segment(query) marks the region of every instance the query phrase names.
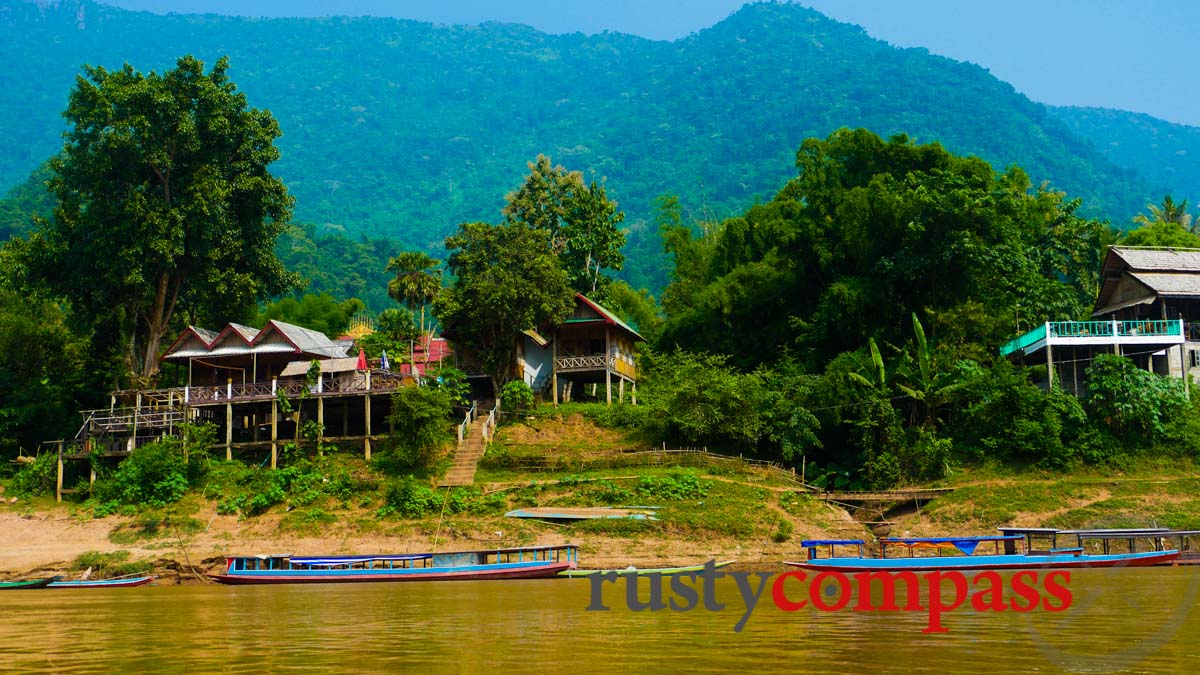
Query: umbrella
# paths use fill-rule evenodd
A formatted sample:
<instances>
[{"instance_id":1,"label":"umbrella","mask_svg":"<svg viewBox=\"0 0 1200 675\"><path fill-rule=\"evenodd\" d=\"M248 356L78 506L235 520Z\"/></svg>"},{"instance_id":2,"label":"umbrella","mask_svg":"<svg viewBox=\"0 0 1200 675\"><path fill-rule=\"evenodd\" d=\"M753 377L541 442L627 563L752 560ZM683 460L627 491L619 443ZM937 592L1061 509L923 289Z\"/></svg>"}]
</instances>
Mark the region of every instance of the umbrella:
<instances>
[{"instance_id":1,"label":"umbrella","mask_svg":"<svg viewBox=\"0 0 1200 675\"><path fill-rule=\"evenodd\" d=\"M367 370L368 366L364 348L360 348L360 352L358 356L358 360L356 366L356 370Z\"/></svg>"},{"instance_id":2,"label":"umbrella","mask_svg":"<svg viewBox=\"0 0 1200 675\"><path fill-rule=\"evenodd\" d=\"M380 364L381 369L388 371L390 370L390 366L386 352L386 350L384 350L381 355Z\"/></svg>"}]
</instances>

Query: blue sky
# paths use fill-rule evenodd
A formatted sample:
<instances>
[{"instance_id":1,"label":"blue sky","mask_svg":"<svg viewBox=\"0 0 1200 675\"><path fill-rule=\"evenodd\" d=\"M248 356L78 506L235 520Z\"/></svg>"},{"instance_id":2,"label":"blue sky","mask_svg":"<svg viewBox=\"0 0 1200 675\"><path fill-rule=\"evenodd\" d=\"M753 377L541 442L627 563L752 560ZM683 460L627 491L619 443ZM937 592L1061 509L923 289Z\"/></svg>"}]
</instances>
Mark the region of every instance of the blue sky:
<instances>
[{"instance_id":1,"label":"blue sky","mask_svg":"<svg viewBox=\"0 0 1200 675\"><path fill-rule=\"evenodd\" d=\"M1194 65L1200 58L1200 0L807 0L803 3L833 18L863 26L873 36L899 46L927 48L934 53L979 64L1035 100L1051 104L1111 107L1147 113L1170 121L1200 126L1200 88L1196 82ZM205 12L252 16L375 15L444 23L477 23L490 20L524 23L548 32L596 32L614 30L656 39L674 39L710 26L742 6L742 0L397 0L100 0L116 6L160 12Z\"/></svg>"}]
</instances>

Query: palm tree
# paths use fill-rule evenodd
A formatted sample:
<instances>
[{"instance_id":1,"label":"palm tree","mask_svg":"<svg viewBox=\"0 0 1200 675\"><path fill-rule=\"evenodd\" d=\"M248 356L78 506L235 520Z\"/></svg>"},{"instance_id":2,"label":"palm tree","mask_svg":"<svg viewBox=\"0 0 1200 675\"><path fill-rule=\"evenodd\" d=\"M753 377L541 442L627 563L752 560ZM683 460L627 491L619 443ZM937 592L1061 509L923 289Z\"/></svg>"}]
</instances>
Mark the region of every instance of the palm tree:
<instances>
[{"instance_id":1,"label":"palm tree","mask_svg":"<svg viewBox=\"0 0 1200 675\"><path fill-rule=\"evenodd\" d=\"M426 334L425 315L426 306L434 300L441 289L440 270L436 269L441 262L420 251L406 251L389 260L387 271L394 272L396 276L388 282L388 293L395 301L406 305L411 312L420 307L420 322L419 327L422 335Z\"/></svg>"},{"instance_id":2,"label":"palm tree","mask_svg":"<svg viewBox=\"0 0 1200 675\"><path fill-rule=\"evenodd\" d=\"M1139 214L1133 218L1134 222L1144 226L1159 223L1176 223L1195 234L1198 229L1193 227L1193 216L1186 211L1188 202L1185 198L1182 202L1176 204L1170 195L1165 195L1161 206L1148 203L1147 208L1149 215ZM1200 226L1200 221L1195 225Z\"/></svg>"}]
</instances>

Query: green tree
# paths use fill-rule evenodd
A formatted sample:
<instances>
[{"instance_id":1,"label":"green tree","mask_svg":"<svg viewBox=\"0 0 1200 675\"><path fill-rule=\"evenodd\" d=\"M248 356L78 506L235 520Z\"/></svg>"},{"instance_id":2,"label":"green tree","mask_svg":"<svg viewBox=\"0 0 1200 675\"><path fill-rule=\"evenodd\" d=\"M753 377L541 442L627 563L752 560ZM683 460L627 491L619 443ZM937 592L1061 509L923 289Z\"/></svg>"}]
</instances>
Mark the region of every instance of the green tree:
<instances>
[{"instance_id":1,"label":"green tree","mask_svg":"<svg viewBox=\"0 0 1200 675\"><path fill-rule=\"evenodd\" d=\"M427 306L434 301L441 288L441 279L437 269L440 262L424 253L415 251L406 251L389 260L387 271L395 273L395 277L388 282L388 294L397 302L405 304L414 315L420 310L419 331L423 336L426 332L425 316Z\"/></svg>"},{"instance_id":2,"label":"green tree","mask_svg":"<svg viewBox=\"0 0 1200 675\"><path fill-rule=\"evenodd\" d=\"M1170 195L1165 195L1161 205L1147 204L1147 214L1139 214L1133 217L1133 221L1141 226L1145 226L1162 223L1174 223L1191 232L1195 233L1193 226L1193 216L1187 212L1187 198L1177 204Z\"/></svg>"},{"instance_id":3,"label":"green tree","mask_svg":"<svg viewBox=\"0 0 1200 675\"><path fill-rule=\"evenodd\" d=\"M931 316L930 340L941 344L939 315L956 314L955 336L969 336L972 343L999 344L1015 331L1017 306L1025 323L1084 314L1093 300L1104 225L1075 216L1078 203L1052 191L1032 190L1027 176L1016 167L998 175L978 157L957 157L936 144L918 145L901 135L885 140L865 130L841 129L825 139L806 139L796 155L797 176L768 203L756 206L697 239L686 229L669 227L667 244L678 265L675 277L663 296L668 318L658 348L712 349L732 356L734 364L749 370L786 348L793 351L815 373L841 352L858 349L872 336L881 343L900 344L911 335L910 315Z\"/></svg>"},{"instance_id":4,"label":"green tree","mask_svg":"<svg viewBox=\"0 0 1200 675\"><path fill-rule=\"evenodd\" d=\"M596 295L609 281L604 270L621 270L624 260L621 250L626 238L617 226L624 220L624 213L617 210L617 204L608 198L605 188L594 180L588 185L579 172L569 172L561 166L552 166L550 158L539 154L535 161L528 164L530 174L519 189L507 195L503 213L510 223L521 222L548 235L549 247L561 260L573 289L582 293Z\"/></svg>"},{"instance_id":5,"label":"green tree","mask_svg":"<svg viewBox=\"0 0 1200 675\"><path fill-rule=\"evenodd\" d=\"M1123 246L1161 247L1176 248L1200 248L1200 236L1190 230L1184 225L1178 222L1166 221L1146 222L1139 227L1126 233L1119 243Z\"/></svg>"},{"instance_id":6,"label":"green tree","mask_svg":"<svg viewBox=\"0 0 1200 675\"><path fill-rule=\"evenodd\" d=\"M62 154L51 161L50 188L58 200L52 220L38 223L31 239L29 267L33 278L70 301L74 313L113 340L112 348L121 350L128 372L145 384L156 379L161 341L172 330L180 307L196 322L219 322L251 312L256 301L285 290L295 282L275 257L273 245L290 218L292 201L284 184L266 169L280 155L273 143L281 132L270 112L251 108L227 75L228 61L222 57L206 75L203 63L188 55L166 72L141 74L128 65L115 71L89 66L77 80L64 115L69 125Z\"/></svg>"},{"instance_id":7,"label":"green tree","mask_svg":"<svg viewBox=\"0 0 1200 675\"><path fill-rule=\"evenodd\" d=\"M298 300L293 297L284 297L266 306L257 318L256 325L261 327L271 320L278 320L314 330L335 338L347 330L351 318L365 308L364 303L356 298L352 298L339 302L327 293L311 294L306 293Z\"/></svg>"},{"instance_id":8,"label":"green tree","mask_svg":"<svg viewBox=\"0 0 1200 675\"><path fill-rule=\"evenodd\" d=\"M1139 368L1130 359L1106 354L1097 357L1087 371L1087 393L1085 405L1092 419L1101 422L1117 437L1126 441L1157 441L1163 438L1172 419L1181 416L1188 407L1187 393L1182 382L1171 378L1165 378Z\"/></svg>"},{"instance_id":9,"label":"green tree","mask_svg":"<svg viewBox=\"0 0 1200 675\"><path fill-rule=\"evenodd\" d=\"M463 223L458 233L445 239L449 254L447 266L455 278L454 284L442 292L435 302L435 313L455 342L479 357L497 395L512 377L519 332L528 328L558 322L568 317L573 307L573 293L565 273L548 245L546 232L518 221L505 224Z\"/></svg>"}]
</instances>

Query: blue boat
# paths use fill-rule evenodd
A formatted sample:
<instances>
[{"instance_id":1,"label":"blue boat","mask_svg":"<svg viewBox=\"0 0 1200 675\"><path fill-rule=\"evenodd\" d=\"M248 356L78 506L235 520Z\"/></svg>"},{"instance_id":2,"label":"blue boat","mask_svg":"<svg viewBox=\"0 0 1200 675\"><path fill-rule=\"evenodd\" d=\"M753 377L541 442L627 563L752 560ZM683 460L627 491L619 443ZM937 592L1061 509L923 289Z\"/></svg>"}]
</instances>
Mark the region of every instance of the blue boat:
<instances>
[{"instance_id":1,"label":"blue boat","mask_svg":"<svg viewBox=\"0 0 1200 675\"><path fill-rule=\"evenodd\" d=\"M93 580L54 581L48 584L46 588L118 588L142 586L151 583L157 577L150 575L136 575L116 578Z\"/></svg>"},{"instance_id":2,"label":"blue boat","mask_svg":"<svg viewBox=\"0 0 1200 675\"><path fill-rule=\"evenodd\" d=\"M563 571L576 568L578 559L578 547L574 545L527 547L436 553L384 555L331 556L252 555L227 557L225 574L209 574L213 580L225 584L276 584L501 579L552 577Z\"/></svg>"},{"instance_id":3,"label":"blue boat","mask_svg":"<svg viewBox=\"0 0 1200 675\"><path fill-rule=\"evenodd\" d=\"M1002 535L1004 536L880 539L880 557L867 557L864 552L866 544L864 540L805 540L800 543L807 553L806 561L784 561L787 565L804 569L845 572L864 571L928 571L951 570L970 571L1020 569L1061 569L1160 565L1171 561L1179 555L1179 550L1171 550L1094 555L1085 553L1082 547L1053 549L1035 552L1014 550L1016 543L1026 541L1022 535ZM981 544L995 543L995 554L975 554ZM888 547L907 551L908 555L889 555ZM856 550L853 554L836 555L848 548ZM817 552L822 549L827 550L827 557L821 558ZM926 555L916 555L920 550Z\"/></svg>"}]
</instances>

